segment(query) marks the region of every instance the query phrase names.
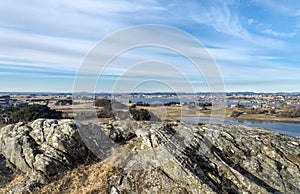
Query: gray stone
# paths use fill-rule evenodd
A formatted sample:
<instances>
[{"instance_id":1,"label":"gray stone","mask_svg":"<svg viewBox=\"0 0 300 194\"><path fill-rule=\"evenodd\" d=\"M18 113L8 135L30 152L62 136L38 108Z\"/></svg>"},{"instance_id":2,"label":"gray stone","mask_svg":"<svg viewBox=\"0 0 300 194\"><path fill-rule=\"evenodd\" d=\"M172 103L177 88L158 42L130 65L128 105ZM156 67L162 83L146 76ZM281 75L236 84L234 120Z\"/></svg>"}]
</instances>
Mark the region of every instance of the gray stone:
<instances>
[{"instance_id":1,"label":"gray stone","mask_svg":"<svg viewBox=\"0 0 300 194\"><path fill-rule=\"evenodd\" d=\"M3 187L13 179L15 175L15 170L13 166L7 161L6 162L6 158L1 154L0 155L0 188Z\"/></svg>"},{"instance_id":2,"label":"gray stone","mask_svg":"<svg viewBox=\"0 0 300 194\"><path fill-rule=\"evenodd\" d=\"M47 183L48 178L58 173L71 168L77 164L82 163L88 154L88 151L82 141L77 131L76 126L73 120L64 120L42 119L34 120L31 125L26 125L23 123L9 125L1 129L0 134L0 153L19 170L29 177L30 179L39 183Z\"/></svg>"},{"instance_id":3,"label":"gray stone","mask_svg":"<svg viewBox=\"0 0 300 194\"><path fill-rule=\"evenodd\" d=\"M135 125L134 130L141 141L127 142L134 144L136 153L130 159L126 161L123 168L111 178L111 184L117 186L120 193L292 193L300 193L300 169L300 156L299 139L263 129L229 125L210 125L200 126L182 123L164 123L144 122L140 125ZM155 142L156 146L150 146L148 142ZM111 123L113 127L115 123Z\"/></svg>"},{"instance_id":4,"label":"gray stone","mask_svg":"<svg viewBox=\"0 0 300 194\"><path fill-rule=\"evenodd\" d=\"M114 148L112 159L106 161L114 161L117 168L110 177L109 181L110 193L221 193L300 193L300 139L276 133L265 129L228 125L198 125L176 122L167 123L159 122L141 122L126 120L124 121L114 121L107 124L101 124L100 128L106 135L111 137L116 142L120 142L119 147ZM25 188L31 190L48 177L70 168L81 161L88 153L77 132L74 121L70 120L35 120L30 126L21 123L7 126L0 131L0 150L4 157L33 180L15 188L15 192ZM105 138L99 139L99 132L95 126L85 125L86 130L90 129L95 135L87 134L86 138L97 139L96 143L100 145ZM121 148L126 148L127 152L122 152ZM117 161L118 157L122 161Z\"/></svg>"}]
</instances>

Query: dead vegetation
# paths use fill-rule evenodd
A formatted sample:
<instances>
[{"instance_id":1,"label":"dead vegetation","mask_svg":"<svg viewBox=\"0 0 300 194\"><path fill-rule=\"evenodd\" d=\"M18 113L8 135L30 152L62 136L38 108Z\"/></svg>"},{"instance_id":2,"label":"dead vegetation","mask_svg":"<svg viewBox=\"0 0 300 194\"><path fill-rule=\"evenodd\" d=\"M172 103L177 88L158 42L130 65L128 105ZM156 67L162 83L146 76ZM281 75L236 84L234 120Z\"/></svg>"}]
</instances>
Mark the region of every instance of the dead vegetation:
<instances>
[{"instance_id":1,"label":"dead vegetation","mask_svg":"<svg viewBox=\"0 0 300 194\"><path fill-rule=\"evenodd\" d=\"M40 194L44 194L55 193L57 194L74 193L90 194L95 193L104 194L109 193L110 189L108 185L109 177L114 172L114 167L104 162L99 162L94 164L85 166L83 165L77 168L55 177L51 181L51 183L41 188L33 193Z\"/></svg>"},{"instance_id":2,"label":"dead vegetation","mask_svg":"<svg viewBox=\"0 0 300 194\"><path fill-rule=\"evenodd\" d=\"M26 181L26 177L22 175L18 174L20 175L16 175L5 187L1 188L0 189L0 193L8 193L11 189L20 184L24 183Z\"/></svg>"}]
</instances>

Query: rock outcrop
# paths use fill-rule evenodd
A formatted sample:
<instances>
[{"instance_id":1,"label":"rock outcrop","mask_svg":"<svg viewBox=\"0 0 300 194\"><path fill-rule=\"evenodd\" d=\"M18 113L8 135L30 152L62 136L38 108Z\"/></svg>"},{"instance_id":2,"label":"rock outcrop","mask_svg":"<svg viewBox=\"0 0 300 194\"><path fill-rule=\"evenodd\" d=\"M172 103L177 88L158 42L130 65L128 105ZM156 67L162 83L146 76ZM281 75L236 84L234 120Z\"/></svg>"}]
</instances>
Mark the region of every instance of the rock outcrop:
<instances>
[{"instance_id":1,"label":"rock outcrop","mask_svg":"<svg viewBox=\"0 0 300 194\"><path fill-rule=\"evenodd\" d=\"M134 147L130 154L129 158L118 172L119 174L112 176L111 181L114 192L125 193L241 193L300 193L300 140L296 138L280 134L264 129L253 128L240 126L226 125L207 125L203 126L180 123L170 123L162 125L144 122L139 124L135 123L131 124L133 131L134 129L138 137L132 142L127 142Z\"/></svg>"},{"instance_id":2,"label":"rock outcrop","mask_svg":"<svg viewBox=\"0 0 300 194\"><path fill-rule=\"evenodd\" d=\"M70 120L37 119L29 125L22 123L8 125L0 130L0 153L5 157L7 162L11 163L15 168L25 174L29 179L29 185L47 184L49 178L61 172L72 168L78 164L83 163L88 154L88 150L82 141L77 131L74 121Z\"/></svg>"},{"instance_id":3,"label":"rock outcrop","mask_svg":"<svg viewBox=\"0 0 300 194\"><path fill-rule=\"evenodd\" d=\"M123 121L115 121L105 124L101 124L100 128L93 126L93 134L86 133L82 134L91 141L90 146L101 144L101 139L97 138L95 131L101 129L101 135L105 134L119 145L113 148L109 157L100 163L91 166L92 170L87 166L80 170L74 169L64 177L52 179L55 174L73 167L84 160L88 153L78 133L73 120L45 120L41 119L35 121L29 126L21 123L2 128L0 132L0 153L17 168L37 183L47 183L48 179L51 183L36 191L36 193L48 193L54 191L63 191L68 186L74 190L68 188L68 192L94 193L98 191L107 193L227 193L300 193L300 139L276 133L265 129L228 125L199 125L176 122L152 122L127 120ZM94 183L98 187L82 188L94 184L90 181L96 181L100 179L107 184L101 189L101 185ZM102 165L111 165L109 173L104 176L103 173L94 172L103 170Z\"/></svg>"},{"instance_id":4,"label":"rock outcrop","mask_svg":"<svg viewBox=\"0 0 300 194\"><path fill-rule=\"evenodd\" d=\"M8 183L14 178L15 172L8 162L7 162L5 158L1 153L0 156L0 181L1 179L0 184L0 188L4 186Z\"/></svg>"}]
</instances>

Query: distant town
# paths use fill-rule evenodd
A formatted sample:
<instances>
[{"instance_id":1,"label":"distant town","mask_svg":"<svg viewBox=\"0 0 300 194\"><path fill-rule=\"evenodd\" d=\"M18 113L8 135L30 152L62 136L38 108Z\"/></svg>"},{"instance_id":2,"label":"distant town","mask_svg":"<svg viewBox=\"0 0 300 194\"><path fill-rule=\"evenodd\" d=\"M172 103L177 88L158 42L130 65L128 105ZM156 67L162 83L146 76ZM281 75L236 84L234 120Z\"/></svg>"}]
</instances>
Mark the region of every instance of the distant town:
<instances>
[{"instance_id":1,"label":"distant town","mask_svg":"<svg viewBox=\"0 0 300 194\"><path fill-rule=\"evenodd\" d=\"M139 107L156 112L154 107L161 106L168 106L168 112L173 114L167 118L179 115L180 106L195 106L199 110L199 114L192 115L187 111L186 116L210 116L211 113L210 108L212 105L221 106L220 104L214 104L216 101L215 96L210 93L200 93L194 94L182 93L178 94L174 93L142 93L120 94L112 94L104 93L94 94L84 93L74 95L70 93L3 93L0 96L0 104L1 112L0 123L8 123L10 119L10 114L4 111L10 107L19 107L23 105L37 105L46 106L54 110L61 111L65 117L74 117L72 108L77 106L83 108L82 106L87 103L92 103L99 99L103 99L116 100L128 106L134 104ZM300 93L264 93L242 92L238 92L234 93L226 93L226 104L222 105L226 107L226 116L235 118L237 117L254 118L259 119L259 118L275 120L281 119L288 120L292 119L297 121L300 117Z\"/></svg>"},{"instance_id":2,"label":"distant town","mask_svg":"<svg viewBox=\"0 0 300 194\"><path fill-rule=\"evenodd\" d=\"M21 93L11 93L13 94L5 93L0 94L0 107L17 106L25 103L29 105L37 104L44 105L51 107L66 105L72 105L75 95L75 103L83 102L83 100L94 100L100 98L112 98L121 99L125 97L125 99L170 99L162 101L170 101L171 98L180 104L202 102L214 102L215 95L210 93L196 93L198 94L182 93L177 94L175 93L143 93L121 94L108 94L110 93L91 94L87 93L74 95L70 93L33 93L29 94ZM283 105L300 106L300 93L264 93L242 92L238 92L236 93L226 93L226 98L227 104L232 105L233 107L239 104L245 106L262 107L260 106L269 107L281 106Z\"/></svg>"}]
</instances>

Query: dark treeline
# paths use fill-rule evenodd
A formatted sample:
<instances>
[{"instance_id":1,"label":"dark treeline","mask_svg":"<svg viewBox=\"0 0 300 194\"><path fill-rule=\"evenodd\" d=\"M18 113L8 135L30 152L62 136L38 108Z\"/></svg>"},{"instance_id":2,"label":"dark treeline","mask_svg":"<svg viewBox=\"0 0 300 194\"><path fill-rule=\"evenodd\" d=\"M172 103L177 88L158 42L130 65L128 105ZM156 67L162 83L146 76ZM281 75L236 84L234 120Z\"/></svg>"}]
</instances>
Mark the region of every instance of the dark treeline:
<instances>
[{"instance_id":1,"label":"dark treeline","mask_svg":"<svg viewBox=\"0 0 300 194\"><path fill-rule=\"evenodd\" d=\"M29 122L39 118L58 119L59 119L63 118L63 114L61 111L57 111L52 109L45 105L40 105L36 104L32 105L24 104L22 104L18 106L13 106L2 108L0 113L1 115L1 121L6 123L10 123L25 122Z\"/></svg>"},{"instance_id":2,"label":"dark treeline","mask_svg":"<svg viewBox=\"0 0 300 194\"><path fill-rule=\"evenodd\" d=\"M122 119L126 118L131 117L135 120L149 120L153 117L149 111L145 109L136 109L137 104L140 106L142 105L147 106L147 105L141 102L132 105L133 106L128 107L121 103L117 101L110 99L99 99L95 101L95 106L102 107L104 108L101 110L97 110L97 114L98 118L109 118L118 117ZM128 111L124 111L125 108ZM119 110L119 109L123 109L123 110ZM149 103L148 106L150 106Z\"/></svg>"}]
</instances>

